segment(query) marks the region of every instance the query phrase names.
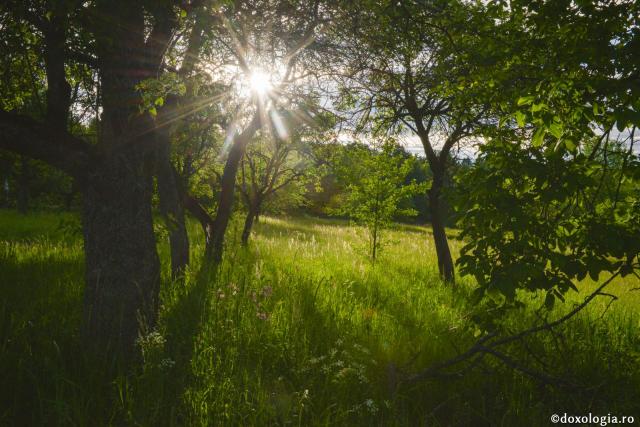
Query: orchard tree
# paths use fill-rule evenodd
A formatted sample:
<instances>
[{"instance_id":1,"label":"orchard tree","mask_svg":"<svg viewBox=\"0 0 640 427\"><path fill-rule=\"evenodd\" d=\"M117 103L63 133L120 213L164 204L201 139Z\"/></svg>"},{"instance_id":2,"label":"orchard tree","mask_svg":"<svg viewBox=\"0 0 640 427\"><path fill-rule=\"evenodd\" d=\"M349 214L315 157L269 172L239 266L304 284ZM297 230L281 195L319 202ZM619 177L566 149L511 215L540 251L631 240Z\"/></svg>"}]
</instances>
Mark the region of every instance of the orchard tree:
<instances>
[{"instance_id":1,"label":"orchard tree","mask_svg":"<svg viewBox=\"0 0 640 427\"><path fill-rule=\"evenodd\" d=\"M376 133L408 133L418 138L424 150L432 175L432 182L428 192L429 210L440 275L447 281L454 282L454 266L446 235L443 208L443 190L452 151L474 134L486 112L483 102L469 96L469 90L450 83L467 73L467 64L458 56L458 44L467 30L466 21L471 15L472 6L460 2L432 3L385 0L354 2L344 12L345 25L338 27L335 43L341 48L337 70L340 95L337 100L338 107L352 116L357 131L362 129Z\"/></svg>"},{"instance_id":2,"label":"orchard tree","mask_svg":"<svg viewBox=\"0 0 640 427\"><path fill-rule=\"evenodd\" d=\"M220 179L220 189L215 214L212 218L190 198L189 205L201 221L206 231L206 261L214 265L222 260L225 233L232 213L238 172L243 157L249 144L259 131L272 130L280 137L285 130L279 112L285 110L296 119L295 125L312 124L317 97L308 86L309 71L315 66L313 46L321 29L328 24L331 9L327 3L319 1L293 3L273 0L258 2L242 1L227 5L222 9L220 30L212 40L211 63L226 65L212 69L213 76L229 83L235 94L235 100L226 106L227 111L234 110L221 156L224 161L224 167Z\"/></svg>"},{"instance_id":3,"label":"orchard tree","mask_svg":"<svg viewBox=\"0 0 640 427\"><path fill-rule=\"evenodd\" d=\"M482 25L474 25L475 48L463 54L472 59L468 74L457 82L490 105L495 122L487 123L483 130L484 142L473 165L458 178L456 199L464 242L458 262L461 273L473 275L477 282L476 301L482 301L478 342L456 357L426 369L407 380L413 382L441 374L446 370L467 361L471 368L491 357L544 384L571 386L572 380L552 374L555 367L526 341L535 334L551 332L561 337L555 330L578 314L596 298L616 298L607 288L619 278L640 273L640 159L637 151L640 116L637 51L640 41L640 5L635 1L545 2L518 0L509 2L491 1L480 8ZM500 313L536 300L535 296L542 296L537 322L514 332L500 329ZM581 301L554 318L553 306L571 291L579 291L586 276L596 283Z\"/></svg>"},{"instance_id":4,"label":"orchard tree","mask_svg":"<svg viewBox=\"0 0 640 427\"><path fill-rule=\"evenodd\" d=\"M486 127L487 143L482 146L477 163L461 182L462 234L470 241L461 251L459 262L463 271L475 275L481 293L497 290L513 302L518 288L546 291L546 305L551 306L588 274L595 282L605 273L624 276L637 270L640 236L638 209L640 190L640 161L636 150L640 116L638 66L631 58L640 41L638 3L624 1L613 3L590 1L572 5L518 1L507 8L498 3L491 3L488 10L495 18L501 43L491 45L495 62L483 70L483 81L488 76L500 85L518 87L516 93L506 88L495 107L504 118L494 127Z\"/></svg>"},{"instance_id":5,"label":"orchard tree","mask_svg":"<svg viewBox=\"0 0 640 427\"><path fill-rule=\"evenodd\" d=\"M163 56L180 16L179 8L170 2L159 2L152 5L148 2L100 1L86 2L70 1L12 1L3 3L1 14L13 39L18 40L37 61L37 65L47 78L34 81L46 96L46 107L42 115L32 115L19 106L21 94L11 89L2 91L4 96L11 96L10 103L4 98L0 118L0 147L48 163L73 177L83 193L83 222L86 271L85 306L85 335L93 342L107 343L130 353L141 321L151 326L155 323L160 278L151 211L151 174L148 167L154 149L152 117L139 113L140 95L136 88L140 82L161 72ZM69 70L77 67L91 67L100 77L101 123L97 143L91 144L70 132L69 118L72 113L72 90L69 80ZM19 51L4 47L3 58L19 55Z\"/></svg>"},{"instance_id":6,"label":"orchard tree","mask_svg":"<svg viewBox=\"0 0 640 427\"><path fill-rule=\"evenodd\" d=\"M247 214L244 225L241 241L243 245L247 245L254 222L257 221L264 208L269 202L273 202L282 192L286 192L290 200L304 191L310 165L306 158L302 141L288 138L261 138L252 143L241 162L240 176L238 180L238 189L247 208Z\"/></svg>"}]
</instances>

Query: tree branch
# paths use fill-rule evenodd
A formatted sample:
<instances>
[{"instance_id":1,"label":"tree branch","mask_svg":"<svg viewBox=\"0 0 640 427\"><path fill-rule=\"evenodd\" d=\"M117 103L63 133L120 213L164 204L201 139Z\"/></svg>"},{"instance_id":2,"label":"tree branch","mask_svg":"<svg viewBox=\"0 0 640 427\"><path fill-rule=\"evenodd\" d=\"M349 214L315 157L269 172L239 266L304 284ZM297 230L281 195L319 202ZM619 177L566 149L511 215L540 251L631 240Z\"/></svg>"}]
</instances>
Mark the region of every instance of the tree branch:
<instances>
[{"instance_id":1,"label":"tree branch","mask_svg":"<svg viewBox=\"0 0 640 427\"><path fill-rule=\"evenodd\" d=\"M25 115L5 111L0 109L0 148L35 159L43 161L77 178L83 176L88 166L92 150L90 145L64 131L56 130Z\"/></svg>"}]
</instances>

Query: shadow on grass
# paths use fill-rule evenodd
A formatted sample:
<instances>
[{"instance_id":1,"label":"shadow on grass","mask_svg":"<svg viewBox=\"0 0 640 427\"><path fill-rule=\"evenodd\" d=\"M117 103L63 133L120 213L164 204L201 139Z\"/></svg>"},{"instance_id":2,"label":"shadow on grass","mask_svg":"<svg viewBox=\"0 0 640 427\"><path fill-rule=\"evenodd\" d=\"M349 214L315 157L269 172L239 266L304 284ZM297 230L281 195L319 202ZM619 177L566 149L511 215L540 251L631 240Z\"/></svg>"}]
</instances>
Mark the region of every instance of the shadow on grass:
<instances>
[{"instance_id":1,"label":"shadow on grass","mask_svg":"<svg viewBox=\"0 0 640 427\"><path fill-rule=\"evenodd\" d=\"M137 390L134 398L138 411L133 415L137 422L144 424L149 423L165 425L184 425L187 421L181 398L193 379L191 364L194 353L195 340L203 326L207 323L210 312L212 287L218 274L218 268L212 266L208 268L202 268L190 279L182 278L171 282L163 292L163 304L165 308L161 316L159 328L166 340L162 355L174 365L168 373L156 366L157 360L151 362L153 366L147 366L150 361L145 361L145 371L138 379Z\"/></svg>"}]
</instances>

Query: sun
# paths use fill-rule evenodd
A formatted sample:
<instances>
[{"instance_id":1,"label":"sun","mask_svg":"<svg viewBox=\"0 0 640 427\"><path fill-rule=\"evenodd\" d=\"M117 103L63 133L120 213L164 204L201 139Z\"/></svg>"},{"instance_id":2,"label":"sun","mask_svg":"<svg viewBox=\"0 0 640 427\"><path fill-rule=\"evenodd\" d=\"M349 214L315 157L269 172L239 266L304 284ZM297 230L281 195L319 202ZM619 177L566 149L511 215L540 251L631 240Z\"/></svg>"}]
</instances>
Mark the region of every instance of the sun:
<instances>
[{"instance_id":1,"label":"sun","mask_svg":"<svg viewBox=\"0 0 640 427\"><path fill-rule=\"evenodd\" d=\"M250 73L248 81L249 82L249 86L252 92L257 95L262 96L268 93L272 88L272 76L268 73L263 70L259 69L255 69Z\"/></svg>"}]
</instances>

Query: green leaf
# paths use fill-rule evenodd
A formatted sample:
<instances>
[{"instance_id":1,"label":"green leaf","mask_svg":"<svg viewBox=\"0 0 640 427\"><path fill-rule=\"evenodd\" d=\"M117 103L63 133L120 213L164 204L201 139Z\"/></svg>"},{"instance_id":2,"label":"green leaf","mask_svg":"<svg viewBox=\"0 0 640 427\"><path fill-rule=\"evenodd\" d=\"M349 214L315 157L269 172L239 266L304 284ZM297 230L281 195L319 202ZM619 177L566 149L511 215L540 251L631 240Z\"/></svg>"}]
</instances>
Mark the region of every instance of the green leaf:
<instances>
[{"instance_id":1,"label":"green leaf","mask_svg":"<svg viewBox=\"0 0 640 427\"><path fill-rule=\"evenodd\" d=\"M546 129L543 127L539 127L534 134L532 138L532 145L535 147L539 147L543 144L545 133L546 135Z\"/></svg>"},{"instance_id":2,"label":"green leaf","mask_svg":"<svg viewBox=\"0 0 640 427\"><path fill-rule=\"evenodd\" d=\"M532 103L534 99L534 96L526 96L524 97L520 97L517 102L518 107L519 106L528 105Z\"/></svg>"},{"instance_id":3,"label":"green leaf","mask_svg":"<svg viewBox=\"0 0 640 427\"><path fill-rule=\"evenodd\" d=\"M546 104L542 103L533 104L533 105L531 109L532 112L537 112L547 108Z\"/></svg>"},{"instance_id":4,"label":"green leaf","mask_svg":"<svg viewBox=\"0 0 640 427\"><path fill-rule=\"evenodd\" d=\"M521 111L517 111L515 115L516 119L517 122L519 127L523 127L525 126L526 114Z\"/></svg>"},{"instance_id":5,"label":"green leaf","mask_svg":"<svg viewBox=\"0 0 640 427\"><path fill-rule=\"evenodd\" d=\"M564 144L567 149L568 150L573 153L577 149L576 144L573 140L569 139L565 139L564 142Z\"/></svg>"},{"instance_id":6,"label":"green leaf","mask_svg":"<svg viewBox=\"0 0 640 427\"><path fill-rule=\"evenodd\" d=\"M563 128L562 124L553 122L549 127L549 130L552 135L557 138L561 137L563 132Z\"/></svg>"}]
</instances>

